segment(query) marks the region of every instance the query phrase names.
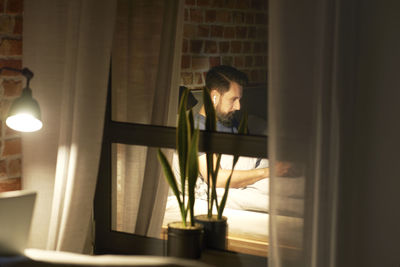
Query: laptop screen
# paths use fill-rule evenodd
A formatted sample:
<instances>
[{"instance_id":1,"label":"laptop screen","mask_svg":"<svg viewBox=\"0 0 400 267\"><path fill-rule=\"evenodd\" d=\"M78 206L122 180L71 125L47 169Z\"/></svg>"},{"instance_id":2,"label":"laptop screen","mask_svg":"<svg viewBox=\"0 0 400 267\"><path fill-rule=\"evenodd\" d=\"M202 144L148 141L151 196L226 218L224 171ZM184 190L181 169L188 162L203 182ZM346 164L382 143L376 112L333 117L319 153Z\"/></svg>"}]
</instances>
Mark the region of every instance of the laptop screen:
<instances>
[{"instance_id":1,"label":"laptop screen","mask_svg":"<svg viewBox=\"0 0 400 267\"><path fill-rule=\"evenodd\" d=\"M36 196L36 192L21 190L23 191L15 191L0 193L0 255L22 255L27 243L29 235L33 212Z\"/></svg>"}]
</instances>

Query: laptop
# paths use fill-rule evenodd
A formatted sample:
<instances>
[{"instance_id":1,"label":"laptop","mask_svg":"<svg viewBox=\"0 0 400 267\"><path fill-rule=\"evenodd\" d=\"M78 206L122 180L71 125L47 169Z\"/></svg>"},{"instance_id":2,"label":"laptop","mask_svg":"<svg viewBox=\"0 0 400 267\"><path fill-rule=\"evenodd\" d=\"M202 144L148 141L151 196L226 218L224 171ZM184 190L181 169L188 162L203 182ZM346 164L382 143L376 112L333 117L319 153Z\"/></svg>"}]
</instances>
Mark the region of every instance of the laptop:
<instances>
[{"instance_id":1,"label":"laptop","mask_svg":"<svg viewBox=\"0 0 400 267\"><path fill-rule=\"evenodd\" d=\"M24 250L26 247L29 235L36 196L36 192L30 191L22 190L20 191L13 191L0 193L0 256L23 255Z\"/></svg>"}]
</instances>

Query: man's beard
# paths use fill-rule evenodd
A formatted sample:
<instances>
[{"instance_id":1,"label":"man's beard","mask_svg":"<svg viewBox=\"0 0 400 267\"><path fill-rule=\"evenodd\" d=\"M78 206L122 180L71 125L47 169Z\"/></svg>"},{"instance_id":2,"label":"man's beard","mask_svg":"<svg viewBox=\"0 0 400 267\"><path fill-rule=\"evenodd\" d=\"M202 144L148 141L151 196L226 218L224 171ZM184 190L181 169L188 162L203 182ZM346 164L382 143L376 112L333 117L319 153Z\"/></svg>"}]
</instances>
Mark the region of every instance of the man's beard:
<instances>
[{"instance_id":1,"label":"man's beard","mask_svg":"<svg viewBox=\"0 0 400 267\"><path fill-rule=\"evenodd\" d=\"M232 126L233 122L233 118L234 112L222 113L222 112L218 110L218 107L216 110L216 116L219 122L225 126L230 127Z\"/></svg>"}]
</instances>

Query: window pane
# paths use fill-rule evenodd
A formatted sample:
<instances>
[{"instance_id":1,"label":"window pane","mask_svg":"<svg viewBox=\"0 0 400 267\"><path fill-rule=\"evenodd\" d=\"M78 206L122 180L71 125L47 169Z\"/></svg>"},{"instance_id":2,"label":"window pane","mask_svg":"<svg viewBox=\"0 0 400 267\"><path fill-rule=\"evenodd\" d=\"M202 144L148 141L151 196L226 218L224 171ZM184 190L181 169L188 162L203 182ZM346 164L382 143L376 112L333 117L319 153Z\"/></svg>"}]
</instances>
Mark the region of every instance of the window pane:
<instances>
[{"instance_id":1,"label":"window pane","mask_svg":"<svg viewBox=\"0 0 400 267\"><path fill-rule=\"evenodd\" d=\"M112 144L112 230L161 238L166 238L166 229L169 222L182 220L176 198L168 187L156 156L157 149L143 146L136 146L120 144ZM267 252L268 234L268 212L269 178L258 177L255 181L250 182L237 188L230 188L227 203L223 215L228 217L228 249L243 252L246 247L248 253L265 256ZM196 187L195 215L207 214L207 185L200 174ZM268 160L246 157L240 157L235 169L239 171L258 171L268 167ZM178 180L180 176L177 157L172 149L163 149L171 163L173 171ZM221 169L230 170L232 166L232 155L223 155L220 165ZM216 188L219 198L224 194L224 188ZM235 184L232 178L231 185Z\"/></svg>"}]
</instances>

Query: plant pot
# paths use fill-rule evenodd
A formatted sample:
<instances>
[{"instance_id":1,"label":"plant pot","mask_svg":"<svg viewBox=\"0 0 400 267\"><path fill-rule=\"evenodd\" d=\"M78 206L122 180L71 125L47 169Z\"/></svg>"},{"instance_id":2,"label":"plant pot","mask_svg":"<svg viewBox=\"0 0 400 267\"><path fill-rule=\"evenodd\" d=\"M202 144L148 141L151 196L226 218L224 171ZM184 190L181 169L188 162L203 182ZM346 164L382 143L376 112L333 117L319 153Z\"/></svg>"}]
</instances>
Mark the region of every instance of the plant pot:
<instances>
[{"instance_id":1,"label":"plant pot","mask_svg":"<svg viewBox=\"0 0 400 267\"><path fill-rule=\"evenodd\" d=\"M201 256L202 248L203 230L203 226L199 224L195 224L195 226L191 227L190 226L184 227L182 222L173 222L168 224L167 256L195 259L202 257Z\"/></svg>"},{"instance_id":2,"label":"plant pot","mask_svg":"<svg viewBox=\"0 0 400 267\"><path fill-rule=\"evenodd\" d=\"M195 222L203 225L204 229L203 248L209 248L214 249L225 250L227 246L227 238L226 240L227 232L227 217L223 216L222 215L222 219L218 220L216 215L214 215L210 218L206 215L199 215L195 217Z\"/></svg>"}]
</instances>

